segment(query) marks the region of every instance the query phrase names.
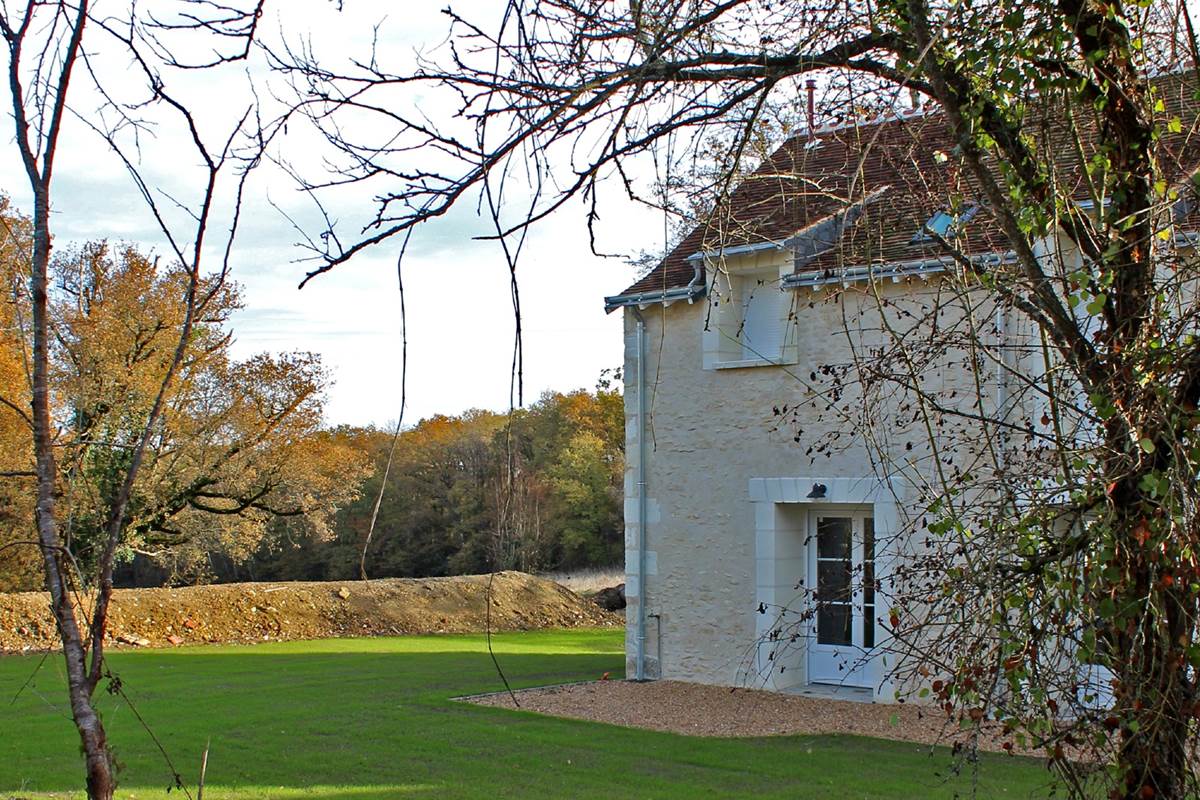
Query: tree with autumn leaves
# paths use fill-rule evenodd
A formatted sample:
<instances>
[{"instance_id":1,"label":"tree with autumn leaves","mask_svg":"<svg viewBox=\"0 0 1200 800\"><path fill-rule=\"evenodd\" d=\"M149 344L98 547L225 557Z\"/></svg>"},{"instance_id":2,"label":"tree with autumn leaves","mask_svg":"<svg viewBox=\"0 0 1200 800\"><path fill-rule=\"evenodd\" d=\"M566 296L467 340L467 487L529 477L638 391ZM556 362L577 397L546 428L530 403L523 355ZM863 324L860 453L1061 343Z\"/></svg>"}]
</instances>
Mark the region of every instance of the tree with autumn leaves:
<instances>
[{"instance_id":1,"label":"tree with autumn leaves","mask_svg":"<svg viewBox=\"0 0 1200 800\"><path fill-rule=\"evenodd\" d=\"M213 555L244 561L268 537L302 532L319 540L331 536L330 520L338 507L353 500L371 467L365 453L321 428L326 375L316 355L305 353L261 354L239 362L230 355L230 314L241 306L236 285L213 276L200 287L210 298L193 329L188 354L170 388L133 489L119 558L145 555L164 567L174 581L205 579ZM105 516L171 357L182 321L186 275L163 260L142 254L130 245L91 244L62 250L52 265L51 327L53 335L51 380L64 545L85 573L93 571L104 536ZM28 294L21 276L27 221L6 207L3 228L6 239L0 258L5 297L0 359L4 390L0 391L0 458L6 477L0 495L0 534L8 544L31 538L32 490L28 424L29 384L23 366L27 346ZM0 554L0 580L6 588L39 588L41 581L36 548L11 546Z\"/></svg>"},{"instance_id":2,"label":"tree with autumn leaves","mask_svg":"<svg viewBox=\"0 0 1200 800\"><path fill-rule=\"evenodd\" d=\"M28 353L22 332L27 324L27 308L23 298L27 293L20 265L27 256L28 220L13 213L7 197L0 196L0 288L3 294L0 303L0 387L6 387L0 394L0 549L0 591L33 588L40 585L41 557L35 548L16 544L31 537L33 506L33 471L26 390L14 397L8 397L14 387L28 387Z\"/></svg>"},{"instance_id":3,"label":"tree with autumn leaves","mask_svg":"<svg viewBox=\"0 0 1200 800\"><path fill-rule=\"evenodd\" d=\"M235 283L210 279L202 288L210 297L194 327L189 354L173 384L135 485L120 553L122 564L140 556L174 583L249 577L290 579L353 578L391 435L373 429L323 428L321 414L327 377L317 357L309 353L261 354L240 362L232 358L230 316L241 304ZM507 568L534 570L612 565L622 558L621 492L624 426L622 398L610 385L591 392L550 393L510 415L476 410L458 416L434 415L402 433L381 508L377 536L365 562L372 577L460 574ZM130 438L140 431L179 332L185 274L131 246L98 242L62 249L51 266L52 380L64 542L85 574L93 569L115 482L127 465ZM23 274L29 222L0 198L0 273L4 294L0 317L0 548L0 586L2 590L41 589L41 566L36 547L14 545L31 539L33 475L27 413L28 294Z\"/></svg>"},{"instance_id":4,"label":"tree with autumn leaves","mask_svg":"<svg viewBox=\"0 0 1200 800\"><path fill-rule=\"evenodd\" d=\"M506 414L474 409L459 415L433 415L400 433L369 546L362 557L391 442L391 434L380 430L340 428L330 432L370 455L376 468L365 483L362 497L340 509L334 518L334 537L292 536L269 538L236 574L263 580L336 580L358 578L360 562L371 578L454 575L486 572L493 569L562 570L619 564L623 556L622 488L624 465L624 420L621 393L603 382L595 391L548 392L529 407Z\"/></svg>"}]
</instances>

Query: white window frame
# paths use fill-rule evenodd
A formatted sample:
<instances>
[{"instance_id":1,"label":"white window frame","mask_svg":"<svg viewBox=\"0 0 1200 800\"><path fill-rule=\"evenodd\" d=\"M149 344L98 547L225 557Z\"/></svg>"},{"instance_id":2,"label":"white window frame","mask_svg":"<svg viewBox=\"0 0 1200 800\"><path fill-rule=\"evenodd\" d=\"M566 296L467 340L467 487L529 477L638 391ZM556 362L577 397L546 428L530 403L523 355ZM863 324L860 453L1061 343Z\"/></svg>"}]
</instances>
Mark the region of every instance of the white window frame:
<instances>
[{"instance_id":1,"label":"white window frame","mask_svg":"<svg viewBox=\"0 0 1200 800\"><path fill-rule=\"evenodd\" d=\"M771 366L796 363L798 359L796 320L793 312L795 291L783 287L783 279L790 271L790 260L768 254L709 264L709 304L703 336L703 368L711 370ZM770 313L774 313L778 334L778 345L770 344L769 350L757 348L746 338L745 313L747 303L763 303Z\"/></svg>"}]
</instances>

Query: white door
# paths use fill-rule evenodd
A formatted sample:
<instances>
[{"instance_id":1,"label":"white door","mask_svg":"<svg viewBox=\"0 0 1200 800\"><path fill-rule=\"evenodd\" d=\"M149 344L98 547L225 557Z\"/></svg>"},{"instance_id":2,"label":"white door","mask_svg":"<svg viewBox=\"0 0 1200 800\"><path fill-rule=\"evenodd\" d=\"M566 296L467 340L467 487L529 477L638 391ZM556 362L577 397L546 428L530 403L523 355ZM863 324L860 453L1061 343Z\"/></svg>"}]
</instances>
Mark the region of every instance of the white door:
<instances>
[{"instance_id":1,"label":"white door","mask_svg":"<svg viewBox=\"0 0 1200 800\"><path fill-rule=\"evenodd\" d=\"M875 542L873 517L868 513L837 513L813 512L810 517L808 585L815 588L812 628L809 640L809 682L862 686L870 686L870 680L865 667L876 639L875 576Z\"/></svg>"}]
</instances>

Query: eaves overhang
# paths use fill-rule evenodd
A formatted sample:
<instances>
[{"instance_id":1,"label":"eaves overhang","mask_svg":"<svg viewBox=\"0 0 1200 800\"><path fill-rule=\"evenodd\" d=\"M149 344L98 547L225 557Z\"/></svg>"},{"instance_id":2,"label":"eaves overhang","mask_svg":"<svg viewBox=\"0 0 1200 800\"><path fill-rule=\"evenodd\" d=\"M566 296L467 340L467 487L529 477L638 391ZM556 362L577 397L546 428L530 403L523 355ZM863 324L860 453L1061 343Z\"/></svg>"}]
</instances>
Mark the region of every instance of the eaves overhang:
<instances>
[{"instance_id":1,"label":"eaves overhang","mask_svg":"<svg viewBox=\"0 0 1200 800\"><path fill-rule=\"evenodd\" d=\"M694 264L698 262L702 262L706 259L717 259L773 250L781 251L789 249L787 241L763 241L748 244L734 245L722 248L697 252L687 256L687 261Z\"/></svg>"},{"instance_id":2,"label":"eaves overhang","mask_svg":"<svg viewBox=\"0 0 1200 800\"><path fill-rule=\"evenodd\" d=\"M618 295L605 297L605 312L610 313L618 308L632 306L644 309L652 305L660 304L667 306L679 301L684 301L692 303L706 294L706 286L701 282L699 284L654 291Z\"/></svg>"},{"instance_id":3,"label":"eaves overhang","mask_svg":"<svg viewBox=\"0 0 1200 800\"><path fill-rule=\"evenodd\" d=\"M782 278L781 289L811 288L815 290L824 286L837 285L847 286L853 283L888 280L895 282L912 277L924 278L947 271L956 261L948 256L895 262L858 265L840 268L831 268L799 271ZM706 286L702 281L691 285L647 292L625 294L605 297L605 310L607 314L621 307L635 306L642 309L659 304L667 306L680 301L692 303L706 295ZM983 267L991 267L1015 262L1015 254L1011 252L981 254L968 257L971 263Z\"/></svg>"},{"instance_id":4,"label":"eaves overhang","mask_svg":"<svg viewBox=\"0 0 1200 800\"><path fill-rule=\"evenodd\" d=\"M923 277L944 272L955 264L955 260L949 257L910 260L906 261L858 265L846 267L800 271L787 276L782 281L782 288L801 288L806 287L814 289L829 285L848 285L852 283L891 279L896 282L909 277ZM975 255L969 257L970 263L984 267L1010 263L1016 259L1012 252Z\"/></svg>"}]
</instances>

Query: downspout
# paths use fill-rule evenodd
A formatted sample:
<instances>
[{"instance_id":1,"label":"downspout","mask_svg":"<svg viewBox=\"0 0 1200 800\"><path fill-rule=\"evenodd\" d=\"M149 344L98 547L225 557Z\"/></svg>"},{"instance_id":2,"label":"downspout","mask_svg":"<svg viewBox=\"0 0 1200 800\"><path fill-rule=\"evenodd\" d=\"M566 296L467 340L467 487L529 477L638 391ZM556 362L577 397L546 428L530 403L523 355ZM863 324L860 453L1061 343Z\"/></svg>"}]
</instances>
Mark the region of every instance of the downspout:
<instances>
[{"instance_id":1,"label":"downspout","mask_svg":"<svg viewBox=\"0 0 1200 800\"><path fill-rule=\"evenodd\" d=\"M996 310L997 361L996 366L996 396L997 418L1002 413L1007 400L1005 367L1006 363L1007 333L1006 317L1003 305L998 303Z\"/></svg>"},{"instance_id":2,"label":"downspout","mask_svg":"<svg viewBox=\"0 0 1200 800\"><path fill-rule=\"evenodd\" d=\"M694 272L693 277L686 286L688 293L689 303L692 302L692 295L695 288L702 281L702 260L698 260L693 265ZM635 312L639 321L639 325L642 325L642 318L639 312Z\"/></svg>"},{"instance_id":3,"label":"downspout","mask_svg":"<svg viewBox=\"0 0 1200 800\"><path fill-rule=\"evenodd\" d=\"M635 681L645 681L646 603L647 522L645 416L646 410L645 387L645 319L635 304L629 307L637 322L636 342L637 362L636 386L638 407L636 428L638 477L637 486L638 542L638 602L636 622L635 663Z\"/></svg>"}]
</instances>

